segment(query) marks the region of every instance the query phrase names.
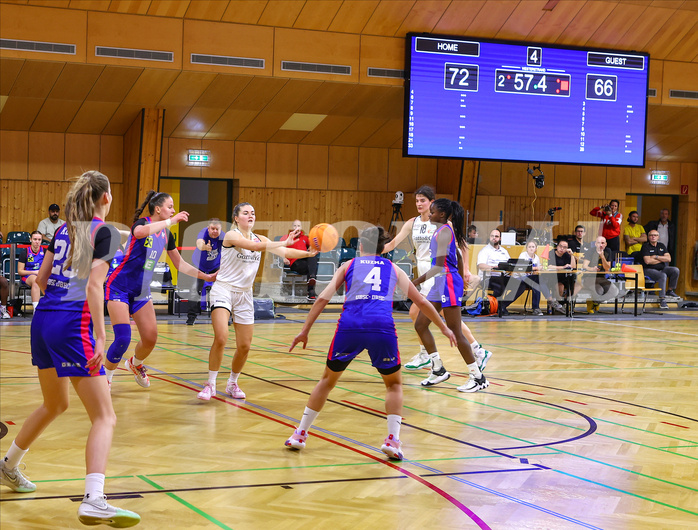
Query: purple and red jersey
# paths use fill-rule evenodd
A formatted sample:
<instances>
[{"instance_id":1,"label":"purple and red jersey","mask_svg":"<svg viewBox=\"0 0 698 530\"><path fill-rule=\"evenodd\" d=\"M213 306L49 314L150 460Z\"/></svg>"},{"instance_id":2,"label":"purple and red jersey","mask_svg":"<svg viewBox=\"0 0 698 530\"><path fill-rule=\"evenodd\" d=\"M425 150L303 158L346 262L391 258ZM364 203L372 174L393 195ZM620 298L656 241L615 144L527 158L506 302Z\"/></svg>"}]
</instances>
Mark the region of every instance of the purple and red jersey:
<instances>
[{"instance_id":1,"label":"purple and red jersey","mask_svg":"<svg viewBox=\"0 0 698 530\"><path fill-rule=\"evenodd\" d=\"M435 231L430 242L430 251L432 258L432 268L436 263L436 258L438 254L438 237L441 231L446 230L449 232L450 238L443 271L435 277L435 282L427 297L429 301L441 303L443 307L460 306L462 298L464 287L463 279L458 270L458 250L455 235L452 228L448 224L444 224Z\"/></svg>"},{"instance_id":2,"label":"purple and red jersey","mask_svg":"<svg viewBox=\"0 0 698 530\"><path fill-rule=\"evenodd\" d=\"M345 276L346 288L346 294L342 312L338 324L337 331L365 331L395 334L395 326L392 313L392 307L397 280L397 274L393 262L379 256L368 256L353 259L347 268Z\"/></svg>"},{"instance_id":3,"label":"purple and red jersey","mask_svg":"<svg viewBox=\"0 0 698 530\"><path fill-rule=\"evenodd\" d=\"M65 264L68 258L71 244L66 224L63 224L56 232L47 250L54 254L53 258L51 274L48 280L45 295L40 301L37 310L81 311L89 313L87 302L87 278L80 279L72 268L66 268ZM120 237L115 228L98 218L93 218L90 224L90 236L93 249L93 259L100 259L109 262L118 246Z\"/></svg>"},{"instance_id":4,"label":"purple and red jersey","mask_svg":"<svg viewBox=\"0 0 698 530\"><path fill-rule=\"evenodd\" d=\"M138 226L149 224L152 220L148 217L139 219L132 227L130 235L126 242L123 259L116 269L111 272L106 283L106 299L109 299L110 290L114 289L124 293L128 293L136 298L149 295L154 268L164 250L175 250L176 246L174 238L168 229L163 229L144 238L135 238L134 229Z\"/></svg>"},{"instance_id":5,"label":"purple and red jersey","mask_svg":"<svg viewBox=\"0 0 698 530\"><path fill-rule=\"evenodd\" d=\"M45 254L43 247L39 247L39 251L36 253L34 253L30 245L30 247L23 249L19 256L18 260L25 264L25 271L38 271L40 268L44 258Z\"/></svg>"}]
</instances>

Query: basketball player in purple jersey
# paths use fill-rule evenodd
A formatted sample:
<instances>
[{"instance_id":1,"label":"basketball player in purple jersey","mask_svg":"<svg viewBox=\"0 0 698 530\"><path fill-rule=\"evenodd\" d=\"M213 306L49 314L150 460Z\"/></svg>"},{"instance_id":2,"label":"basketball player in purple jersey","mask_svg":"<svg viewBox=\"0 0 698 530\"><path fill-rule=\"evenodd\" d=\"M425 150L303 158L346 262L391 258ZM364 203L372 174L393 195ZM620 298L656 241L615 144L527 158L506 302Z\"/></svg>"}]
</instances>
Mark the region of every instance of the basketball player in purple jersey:
<instances>
[{"instance_id":1,"label":"basketball player in purple jersey","mask_svg":"<svg viewBox=\"0 0 698 530\"><path fill-rule=\"evenodd\" d=\"M387 259L380 256L389 237L382 227L369 227L362 232L360 238L360 257L353 259L340 267L309 312L302 330L293 341L289 352L299 343L306 347L310 329L337 289L346 282L346 294L345 301L329 351L323 376L312 392L298 427L284 445L292 449L301 449L305 447L309 429L325 403L330 393L346 368L358 354L367 349L373 365L381 375L386 387L386 409L388 425L388 436L380 448L390 459L403 460L403 454L399 437L403 401L400 356L392 310L395 289L398 285L420 309L424 315L432 320L450 340L451 344L455 345L455 336L444 324L435 309L417 290L410 282L406 274Z\"/></svg>"},{"instance_id":2,"label":"basketball player in purple jersey","mask_svg":"<svg viewBox=\"0 0 698 530\"><path fill-rule=\"evenodd\" d=\"M126 360L126 368L132 372L136 381L141 387L148 388L150 384L144 362L157 343L157 323L150 290L154 267L165 249L174 266L181 273L208 281L215 281L216 274L203 273L182 259L169 228L174 223L188 220L188 213L184 211L175 214L174 201L169 194L151 190L134 214L134 223L125 247L123 260L109 276L105 291L108 309L115 337L107 353L105 364L107 378L110 388L112 379L120 361L130 344L131 338L130 315L134 319L140 335L140 339L131 358ZM150 217L139 218L147 205Z\"/></svg>"},{"instance_id":3,"label":"basketball player in purple jersey","mask_svg":"<svg viewBox=\"0 0 698 530\"><path fill-rule=\"evenodd\" d=\"M44 399L44 403L27 418L0 465L0 483L20 493L34 492L37 488L17 468L30 446L53 421L68 408L69 399L68 378L84 406L92 423L86 446L86 466L85 495L78 509L79 520L86 525L107 524L114 527L131 527L141 520L137 514L108 505L104 492L105 472L116 419L104 374L103 365L106 335L104 321L104 283L109 264L121 240L118 231L103 221L109 211L112 199L108 178L95 170L83 174L72 187L66 199L66 223L57 230L47 250L36 280L45 293L38 305L31 327L32 364L38 367L38 377Z\"/></svg>"},{"instance_id":4,"label":"basketball player in purple jersey","mask_svg":"<svg viewBox=\"0 0 698 530\"><path fill-rule=\"evenodd\" d=\"M458 350L468 366L470 377L467 383L456 389L462 392L474 392L490 386L479 367L470 345L462 332L461 307L463 290L462 257L458 249L465 245L465 236L463 232L464 218L463 208L457 202L442 198L433 202L430 208L430 222L438 226L431 239L432 268L413 282L418 285L432 278L436 279L427 297L438 312L442 310L448 327L456 336ZM434 360L430 377L421 383L424 387L433 377L441 377L441 382L450 376L440 361L440 357L432 355L438 351L433 336L429 330L430 317L422 312L416 319L415 328L430 357ZM453 227L447 224L450 219Z\"/></svg>"}]
</instances>

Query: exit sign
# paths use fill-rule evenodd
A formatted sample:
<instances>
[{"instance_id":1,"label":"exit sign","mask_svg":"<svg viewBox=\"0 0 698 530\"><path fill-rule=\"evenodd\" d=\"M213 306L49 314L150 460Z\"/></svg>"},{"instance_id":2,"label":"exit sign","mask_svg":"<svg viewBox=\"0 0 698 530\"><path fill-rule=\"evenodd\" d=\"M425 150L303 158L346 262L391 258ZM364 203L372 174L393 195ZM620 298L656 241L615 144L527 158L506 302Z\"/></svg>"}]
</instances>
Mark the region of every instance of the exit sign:
<instances>
[{"instance_id":1,"label":"exit sign","mask_svg":"<svg viewBox=\"0 0 698 530\"><path fill-rule=\"evenodd\" d=\"M199 150L189 149L187 156L187 166L202 166L206 167L210 166L210 151L206 150Z\"/></svg>"},{"instance_id":2,"label":"exit sign","mask_svg":"<svg viewBox=\"0 0 698 530\"><path fill-rule=\"evenodd\" d=\"M650 183L657 185L668 185L669 181L669 174L666 172L654 172L650 174Z\"/></svg>"}]
</instances>

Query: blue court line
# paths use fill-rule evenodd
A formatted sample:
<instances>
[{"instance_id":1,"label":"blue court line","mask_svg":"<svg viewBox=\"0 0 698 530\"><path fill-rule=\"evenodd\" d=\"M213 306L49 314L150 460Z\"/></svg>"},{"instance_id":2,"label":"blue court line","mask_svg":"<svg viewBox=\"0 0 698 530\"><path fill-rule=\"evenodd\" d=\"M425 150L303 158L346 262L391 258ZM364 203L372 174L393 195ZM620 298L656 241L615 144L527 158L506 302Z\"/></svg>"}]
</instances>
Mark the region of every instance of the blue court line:
<instances>
[{"instance_id":1,"label":"blue court line","mask_svg":"<svg viewBox=\"0 0 698 530\"><path fill-rule=\"evenodd\" d=\"M572 518L565 515L494 490L484 487L463 479L458 476L449 475L446 472L406 459L401 462L406 464L410 464L464 484L471 486L486 492L534 509L576 524L584 527L596 530L603 530L603 529ZM370 451L382 454L380 449L370 445L323 428L313 426L313 430L333 437L363 448ZM283 419L292 423L298 424L300 420L245 400L245 405ZM203 385L182 377L165 372L154 368L148 367L148 369L191 385L203 388ZM217 391L217 394L228 398L227 394Z\"/></svg>"}]
</instances>

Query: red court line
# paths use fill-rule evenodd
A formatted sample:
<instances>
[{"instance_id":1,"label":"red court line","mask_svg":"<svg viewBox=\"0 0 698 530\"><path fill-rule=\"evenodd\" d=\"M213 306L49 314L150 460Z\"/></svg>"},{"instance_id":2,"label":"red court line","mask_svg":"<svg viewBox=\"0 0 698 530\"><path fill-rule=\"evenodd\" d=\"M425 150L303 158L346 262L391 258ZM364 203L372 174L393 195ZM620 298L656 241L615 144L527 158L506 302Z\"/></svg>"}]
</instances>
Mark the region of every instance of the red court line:
<instances>
[{"instance_id":1,"label":"red court line","mask_svg":"<svg viewBox=\"0 0 698 530\"><path fill-rule=\"evenodd\" d=\"M616 410L612 409L609 410L612 412L613 412L625 415L631 416L635 416L637 415L633 414Z\"/></svg>"},{"instance_id":2,"label":"red court line","mask_svg":"<svg viewBox=\"0 0 698 530\"><path fill-rule=\"evenodd\" d=\"M523 392L525 392L538 395L544 396L545 394L533 391L527 390L524 389Z\"/></svg>"},{"instance_id":3,"label":"red court line","mask_svg":"<svg viewBox=\"0 0 698 530\"><path fill-rule=\"evenodd\" d=\"M16 353L31 354L31 352L16 350L12 350L8 349L0 348L0 351L14 352Z\"/></svg>"},{"instance_id":4,"label":"red court line","mask_svg":"<svg viewBox=\"0 0 698 530\"><path fill-rule=\"evenodd\" d=\"M682 428L687 429L689 429L689 427L684 426L668 422L666 422L662 421L661 423L665 424Z\"/></svg>"},{"instance_id":5,"label":"red court line","mask_svg":"<svg viewBox=\"0 0 698 530\"><path fill-rule=\"evenodd\" d=\"M450 502L465 514L477 524L479 528L483 529L492 530L479 516L458 500L443 490L432 484L421 477L391 462L340 442L313 432L309 432L308 434L357 453L400 472L427 487ZM265 414L239 404L217 396L212 396L212 398L264 418L293 429L296 427L284 421ZM198 389L188 386L182 383L157 376L151 375L150 377L182 387L197 393Z\"/></svg>"},{"instance_id":6,"label":"red court line","mask_svg":"<svg viewBox=\"0 0 698 530\"><path fill-rule=\"evenodd\" d=\"M566 399L564 400L570 402L583 405L587 405L587 404L582 402Z\"/></svg>"}]
</instances>

